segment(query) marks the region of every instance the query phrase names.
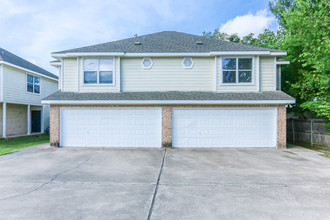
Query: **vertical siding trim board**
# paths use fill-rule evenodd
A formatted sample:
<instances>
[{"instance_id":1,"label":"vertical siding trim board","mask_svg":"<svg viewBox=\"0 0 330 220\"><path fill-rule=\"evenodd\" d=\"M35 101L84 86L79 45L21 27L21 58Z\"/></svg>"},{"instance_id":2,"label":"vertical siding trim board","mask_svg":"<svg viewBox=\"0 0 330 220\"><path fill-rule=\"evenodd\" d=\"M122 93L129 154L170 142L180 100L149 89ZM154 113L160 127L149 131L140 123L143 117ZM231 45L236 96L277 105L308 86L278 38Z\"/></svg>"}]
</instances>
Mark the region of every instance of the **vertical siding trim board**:
<instances>
[{"instance_id":1,"label":"vertical siding trim board","mask_svg":"<svg viewBox=\"0 0 330 220\"><path fill-rule=\"evenodd\" d=\"M118 57L118 91L121 92L121 66L120 57Z\"/></svg>"},{"instance_id":2,"label":"vertical siding trim board","mask_svg":"<svg viewBox=\"0 0 330 220\"><path fill-rule=\"evenodd\" d=\"M280 65L278 66L279 70L279 83L278 81L279 87L279 91L281 91L281 66Z\"/></svg>"},{"instance_id":3,"label":"vertical siding trim board","mask_svg":"<svg viewBox=\"0 0 330 220\"><path fill-rule=\"evenodd\" d=\"M61 63L62 63L61 67L60 78L60 90L63 90L63 76L64 62L63 58L61 58Z\"/></svg>"},{"instance_id":4,"label":"vertical siding trim board","mask_svg":"<svg viewBox=\"0 0 330 220\"><path fill-rule=\"evenodd\" d=\"M41 133L44 133L44 120L45 122L44 117L44 106L42 106L41 109Z\"/></svg>"},{"instance_id":5,"label":"vertical siding trim board","mask_svg":"<svg viewBox=\"0 0 330 220\"><path fill-rule=\"evenodd\" d=\"M6 108L7 104L6 106L7 103L4 102L3 104L2 113L3 120L2 121L2 127L3 125L2 132L2 137L5 138L6 136L6 118L7 118L6 114L7 106Z\"/></svg>"},{"instance_id":6,"label":"vertical siding trim board","mask_svg":"<svg viewBox=\"0 0 330 220\"><path fill-rule=\"evenodd\" d=\"M260 57L258 55L256 58L256 70L257 82L256 80L257 86L257 91L261 92L259 91L261 91L260 81L261 83L260 78L260 60L259 62Z\"/></svg>"},{"instance_id":7,"label":"vertical siding trim board","mask_svg":"<svg viewBox=\"0 0 330 220\"><path fill-rule=\"evenodd\" d=\"M215 68L214 79L214 91L217 91L218 90L217 86L218 82L217 77L218 79L218 69L217 60L217 56L215 56L215 61L214 59L215 64Z\"/></svg>"},{"instance_id":8,"label":"vertical siding trim board","mask_svg":"<svg viewBox=\"0 0 330 220\"><path fill-rule=\"evenodd\" d=\"M278 149L282 149L286 147L286 109L285 105L213 105L209 106L201 105L184 105L180 106L176 105L142 105L144 106L136 105L97 105L93 106L87 105L51 105L50 110L50 140L51 146L59 146L60 140L60 107L75 107L73 108L81 107L162 107L162 146L167 147L172 147L172 107L179 108L254 108L271 107L276 108L277 119L276 134L276 146Z\"/></svg>"},{"instance_id":9,"label":"vertical siding trim board","mask_svg":"<svg viewBox=\"0 0 330 220\"><path fill-rule=\"evenodd\" d=\"M27 106L27 135L30 135L31 133L31 106L29 103Z\"/></svg>"},{"instance_id":10,"label":"vertical siding trim board","mask_svg":"<svg viewBox=\"0 0 330 220\"><path fill-rule=\"evenodd\" d=\"M274 90L277 90L277 68L276 59L277 59L275 55L274 60L274 68L275 72L274 70L275 78L274 82L275 80L274 84L275 84Z\"/></svg>"},{"instance_id":11,"label":"vertical siding trim board","mask_svg":"<svg viewBox=\"0 0 330 220\"><path fill-rule=\"evenodd\" d=\"M0 100L2 103L3 99L3 65L5 64L0 64Z\"/></svg>"},{"instance_id":12,"label":"vertical siding trim board","mask_svg":"<svg viewBox=\"0 0 330 220\"><path fill-rule=\"evenodd\" d=\"M80 81L79 66L79 57L77 57L77 65L76 63L77 67L76 66L77 70L77 74L76 72L77 76L77 88L79 93L80 89Z\"/></svg>"}]
</instances>

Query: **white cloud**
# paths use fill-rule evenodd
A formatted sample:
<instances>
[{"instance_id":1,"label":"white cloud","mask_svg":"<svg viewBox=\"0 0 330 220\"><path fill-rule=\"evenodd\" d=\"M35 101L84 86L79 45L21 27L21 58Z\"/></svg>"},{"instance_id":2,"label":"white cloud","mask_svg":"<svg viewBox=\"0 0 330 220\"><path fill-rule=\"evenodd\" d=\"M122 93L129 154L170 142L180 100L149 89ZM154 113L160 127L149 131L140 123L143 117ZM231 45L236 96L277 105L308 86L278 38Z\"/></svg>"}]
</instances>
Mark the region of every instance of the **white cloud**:
<instances>
[{"instance_id":1,"label":"white cloud","mask_svg":"<svg viewBox=\"0 0 330 220\"><path fill-rule=\"evenodd\" d=\"M245 36L253 32L256 36L257 35L261 33L266 29L270 27L276 20L274 16L269 15L266 10L266 9L258 11L257 11L255 15L250 12L247 14L242 16L238 16L233 19L226 22L226 23L222 24L219 30L220 32L224 32L230 34L232 34L237 33L240 37Z\"/></svg>"},{"instance_id":2,"label":"white cloud","mask_svg":"<svg viewBox=\"0 0 330 220\"><path fill-rule=\"evenodd\" d=\"M24 58L32 61L44 68L56 72L49 64L51 58L50 53L57 51L120 39L129 36L133 36L134 32L140 35L154 31L162 24L172 24L188 18L199 8L195 4L191 4L197 0L188 0L183 3L175 0L137 0L133 1L129 0L110 0L106 1L102 0L80 0L68 1L64 0L52 1L48 1L32 0L27 2L23 0L0 0L0 27L0 36L7 36L1 39L2 47Z\"/></svg>"},{"instance_id":3,"label":"white cloud","mask_svg":"<svg viewBox=\"0 0 330 220\"><path fill-rule=\"evenodd\" d=\"M10 17L22 14L27 13L30 11L31 11L31 7L25 3L20 2L22 3L16 4L14 1L10 0L0 0L0 6L1 4L0 11L0 15L1 13L0 20Z\"/></svg>"}]
</instances>

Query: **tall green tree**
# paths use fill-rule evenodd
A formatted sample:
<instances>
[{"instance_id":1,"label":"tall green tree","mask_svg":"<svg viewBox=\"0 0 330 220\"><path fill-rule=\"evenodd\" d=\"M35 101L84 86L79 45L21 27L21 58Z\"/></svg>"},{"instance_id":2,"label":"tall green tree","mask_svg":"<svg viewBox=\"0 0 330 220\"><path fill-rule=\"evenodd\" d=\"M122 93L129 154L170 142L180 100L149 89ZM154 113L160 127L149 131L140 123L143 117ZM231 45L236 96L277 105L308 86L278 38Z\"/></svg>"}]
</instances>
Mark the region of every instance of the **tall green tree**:
<instances>
[{"instance_id":1,"label":"tall green tree","mask_svg":"<svg viewBox=\"0 0 330 220\"><path fill-rule=\"evenodd\" d=\"M302 116L304 109L314 112L317 116L330 119L330 21L329 15L330 11L330 0L272 0L269 4L270 10L276 17L280 25L280 29L276 32L267 29L256 37L252 34L247 35L242 38L237 38L237 34L231 35L217 31L213 33L209 33L205 36L218 38L224 40L269 48L287 50L288 56L284 59L290 60L290 65L282 67L282 90L296 98L297 103L294 109L295 113ZM330 128L329 122L328 127Z\"/></svg>"},{"instance_id":2,"label":"tall green tree","mask_svg":"<svg viewBox=\"0 0 330 220\"><path fill-rule=\"evenodd\" d=\"M329 15L330 11L330 0L273 0L269 5L271 10L278 19L280 25L284 28L285 34L282 44L282 48L288 52L288 58L291 62L291 64L296 72L296 77L297 81L291 85L292 89L298 91L299 97L303 102L300 106L313 112L318 116L330 119L330 19Z\"/></svg>"}]
</instances>

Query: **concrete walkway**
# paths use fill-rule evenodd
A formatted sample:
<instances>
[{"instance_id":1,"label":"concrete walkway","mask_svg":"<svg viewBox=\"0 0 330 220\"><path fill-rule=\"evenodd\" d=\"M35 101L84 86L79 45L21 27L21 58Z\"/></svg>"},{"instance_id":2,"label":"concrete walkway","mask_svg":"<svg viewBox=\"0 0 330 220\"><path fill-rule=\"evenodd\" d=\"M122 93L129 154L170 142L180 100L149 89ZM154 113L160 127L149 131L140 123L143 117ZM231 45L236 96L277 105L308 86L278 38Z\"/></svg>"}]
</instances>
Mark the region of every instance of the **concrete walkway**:
<instances>
[{"instance_id":1,"label":"concrete walkway","mask_svg":"<svg viewBox=\"0 0 330 220\"><path fill-rule=\"evenodd\" d=\"M151 149L53 148L47 144L24 149L19 152L0 157L0 219L193 219L330 219L329 207L330 201L330 160L319 155L319 153L301 148L287 150L263 149L227 149L205 150Z\"/></svg>"}]
</instances>

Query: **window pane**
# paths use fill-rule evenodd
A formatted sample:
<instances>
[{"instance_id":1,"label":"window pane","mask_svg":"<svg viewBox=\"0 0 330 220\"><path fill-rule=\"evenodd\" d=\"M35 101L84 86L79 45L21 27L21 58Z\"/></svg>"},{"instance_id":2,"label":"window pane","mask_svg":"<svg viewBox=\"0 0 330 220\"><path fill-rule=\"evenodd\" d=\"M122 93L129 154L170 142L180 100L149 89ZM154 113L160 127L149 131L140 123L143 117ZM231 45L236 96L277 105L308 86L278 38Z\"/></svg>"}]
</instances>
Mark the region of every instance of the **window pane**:
<instances>
[{"instance_id":1,"label":"window pane","mask_svg":"<svg viewBox=\"0 0 330 220\"><path fill-rule=\"evenodd\" d=\"M222 61L222 68L225 70L236 70L236 58L223 58Z\"/></svg>"},{"instance_id":2,"label":"window pane","mask_svg":"<svg viewBox=\"0 0 330 220\"><path fill-rule=\"evenodd\" d=\"M40 86L39 85L35 85L34 88L34 93L38 93L39 95L40 91Z\"/></svg>"},{"instance_id":3,"label":"window pane","mask_svg":"<svg viewBox=\"0 0 330 220\"><path fill-rule=\"evenodd\" d=\"M27 83L33 83L33 76L29 75L27 75Z\"/></svg>"},{"instance_id":4,"label":"window pane","mask_svg":"<svg viewBox=\"0 0 330 220\"><path fill-rule=\"evenodd\" d=\"M239 58L238 61L238 65L239 69L243 69L248 70L252 69L252 58Z\"/></svg>"},{"instance_id":5,"label":"window pane","mask_svg":"<svg viewBox=\"0 0 330 220\"><path fill-rule=\"evenodd\" d=\"M103 83L112 84L113 82L113 72L111 71L103 71L99 73L99 83Z\"/></svg>"},{"instance_id":6,"label":"window pane","mask_svg":"<svg viewBox=\"0 0 330 220\"><path fill-rule=\"evenodd\" d=\"M95 71L85 71L84 74L84 83L97 83L97 72Z\"/></svg>"},{"instance_id":7,"label":"window pane","mask_svg":"<svg viewBox=\"0 0 330 220\"><path fill-rule=\"evenodd\" d=\"M34 83L35 85L39 85L40 83L40 78L38 77L34 77Z\"/></svg>"},{"instance_id":8,"label":"window pane","mask_svg":"<svg viewBox=\"0 0 330 220\"><path fill-rule=\"evenodd\" d=\"M84 71L97 71L97 59L84 59L83 65Z\"/></svg>"},{"instance_id":9,"label":"window pane","mask_svg":"<svg viewBox=\"0 0 330 220\"><path fill-rule=\"evenodd\" d=\"M192 60L189 58L185 58L184 61L184 66L186 67L190 67L192 64Z\"/></svg>"},{"instance_id":10,"label":"window pane","mask_svg":"<svg viewBox=\"0 0 330 220\"><path fill-rule=\"evenodd\" d=\"M236 83L236 71L223 71L223 83Z\"/></svg>"},{"instance_id":11,"label":"window pane","mask_svg":"<svg viewBox=\"0 0 330 220\"><path fill-rule=\"evenodd\" d=\"M29 92L33 93L33 84L29 83L27 85L27 92Z\"/></svg>"},{"instance_id":12,"label":"window pane","mask_svg":"<svg viewBox=\"0 0 330 220\"><path fill-rule=\"evenodd\" d=\"M99 62L99 71L112 71L113 69L113 59L100 59Z\"/></svg>"},{"instance_id":13,"label":"window pane","mask_svg":"<svg viewBox=\"0 0 330 220\"><path fill-rule=\"evenodd\" d=\"M150 58L144 58L143 61L143 66L146 68L150 68L152 66L152 62Z\"/></svg>"},{"instance_id":14,"label":"window pane","mask_svg":"<svg viewBox=\"0 0 330 220\"><path fill-rule=\"evenodd\" d=\"M252 72L250 71L239 71L239 82L245 83L249 83L252 82Z\"/></svg>"}]
</instances>

